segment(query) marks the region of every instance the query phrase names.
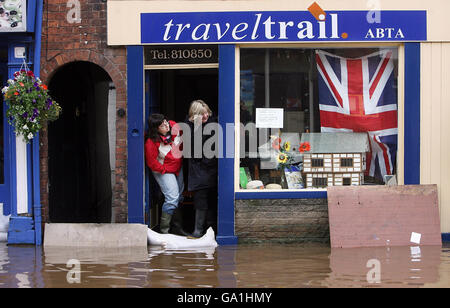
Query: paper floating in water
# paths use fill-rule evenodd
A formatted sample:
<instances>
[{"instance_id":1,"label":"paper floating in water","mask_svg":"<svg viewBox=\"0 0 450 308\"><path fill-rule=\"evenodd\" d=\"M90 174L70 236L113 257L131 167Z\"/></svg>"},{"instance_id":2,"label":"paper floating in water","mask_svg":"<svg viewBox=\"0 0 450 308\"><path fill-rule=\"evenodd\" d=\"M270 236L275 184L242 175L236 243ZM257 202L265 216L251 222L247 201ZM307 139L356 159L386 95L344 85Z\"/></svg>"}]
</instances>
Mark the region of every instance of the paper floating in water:
<instances>
[{"instance_id":1,"label":"paper floating in water","mask_svg":"<svg viewBox=\"0 0 450 308\"><path fill-rule=\"evenodd\" d=\"M412 232L411 235L410 242L417 244L420 244L421 239L421 235L420 233Z\"/></svg>"}]
</instances>

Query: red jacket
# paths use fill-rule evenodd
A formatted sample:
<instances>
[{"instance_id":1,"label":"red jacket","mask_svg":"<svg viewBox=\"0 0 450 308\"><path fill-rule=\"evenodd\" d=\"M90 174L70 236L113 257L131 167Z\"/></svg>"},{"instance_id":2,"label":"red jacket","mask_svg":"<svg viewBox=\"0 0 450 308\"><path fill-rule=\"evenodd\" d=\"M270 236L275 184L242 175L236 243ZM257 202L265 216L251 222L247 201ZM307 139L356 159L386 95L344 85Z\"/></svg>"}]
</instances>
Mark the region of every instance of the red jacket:
<instances>
[{"instance_id":1,"label":"red jacket","mask_svg":"<svg viewBox=\"0 0 450 308\"><path fill-rule=\"evenodd\" d=\"M169 121L171 132L172 142L169 144L164 144L163 140L154 141L148 138L145 143L145 150L146 164L151 170L162 174L169 173L179 174L182 166L182 141L181 137L182 133L180 130L178 125L173 121Z\"/></svg>"}]
</instances>

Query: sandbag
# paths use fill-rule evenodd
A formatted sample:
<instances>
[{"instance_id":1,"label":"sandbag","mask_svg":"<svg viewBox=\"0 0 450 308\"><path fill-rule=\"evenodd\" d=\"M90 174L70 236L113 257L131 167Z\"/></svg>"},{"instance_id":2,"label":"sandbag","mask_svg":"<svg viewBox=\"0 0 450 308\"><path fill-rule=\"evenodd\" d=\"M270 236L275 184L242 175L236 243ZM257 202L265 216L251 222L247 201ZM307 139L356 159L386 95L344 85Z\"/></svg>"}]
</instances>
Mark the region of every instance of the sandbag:
<instances>
[{"instance_id":1,"label":"sandbag","mask_svg":"<svg viewBox=\"0 0 450 308\"><path fill-rule=\"evenodd\" d=\"M7 237L8 233L6 232L0 232L0 242L7 242Z\"/></svg>"},{"instance_id":2,"label":"sandbag","mask_svg":"<svg viewBox=\"0 0 450 308\"><path fill-rule=\"evenodd\" d=\"M161 246L166 249L187 249L191 248L212 247L217 247L217 243L215 240L215 235L213 230L210 226L207 231L202 237L197 239L171 234L161 234L154 231L149 228L147 232L147 237L149 245Z\"/></svg>"}]
</instances>

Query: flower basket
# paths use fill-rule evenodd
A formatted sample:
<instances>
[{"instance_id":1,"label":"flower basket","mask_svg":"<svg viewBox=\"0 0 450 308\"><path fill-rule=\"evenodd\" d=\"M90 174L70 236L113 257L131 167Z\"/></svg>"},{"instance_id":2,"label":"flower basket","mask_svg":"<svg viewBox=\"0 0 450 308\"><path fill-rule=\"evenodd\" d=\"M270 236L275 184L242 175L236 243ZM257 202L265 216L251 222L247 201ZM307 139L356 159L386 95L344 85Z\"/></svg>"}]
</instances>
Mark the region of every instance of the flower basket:
<instances>
[{"instance_id":1,"label":"flower basket","mask_svg":"<svg viewBox=\"0 0 450 308\"><path fill-rule=\"evenodd\" d=\"M6 86L1 90L8 108L6 112L8 123L15 127L16 134L23 136L25 142L29 143L46 122L56 120L59 116L61 112L61 108L49 95L47 86L38 78L36 78L31 70L23 69L14 73L14 80L9 79Z\"/></svg>"}]
</instances>

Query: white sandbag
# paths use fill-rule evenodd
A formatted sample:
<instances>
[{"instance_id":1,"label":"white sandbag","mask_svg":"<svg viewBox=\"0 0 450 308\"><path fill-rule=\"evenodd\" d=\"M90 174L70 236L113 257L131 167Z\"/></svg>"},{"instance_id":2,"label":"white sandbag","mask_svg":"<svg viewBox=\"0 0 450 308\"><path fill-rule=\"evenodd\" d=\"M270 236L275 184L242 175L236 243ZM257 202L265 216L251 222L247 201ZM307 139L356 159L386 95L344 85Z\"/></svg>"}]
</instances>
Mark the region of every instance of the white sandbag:
<instances>
[{"instance_id":1,"label":"white sandbag","mask_svg":"<svg viewBox=\"0 0 450 308\"><path fill-rule=\"evenodd\" d=\"M8 232L9 225L10 215L5 216L4 214L3 216L3 205L4 204L0 203L0 232Z\"/></svg>"},{"instance_id":2,"label":"white sandbag","mask_svg":"<svg viewBox=\"0 0 450 308\"><path fill-rule=\"evenodd\" d=\"M6 232L0 232L0 242L7 242L7 237L8 233Z\"/></svg>"},{"instance_id":3,"label":"white sandbag","mask_svg":"<svg viewBox=\"0 0 450 308\"><path fill-rule=\"evenodd\" d=\"M151 245L161 246L166 249L187 249L191 248L212 247L217 247L217 243L215 240L215 235L213 230L210 226L207 231L202 237L197 239L188 237L171 234L161 234L154 231L148 228L147 234L148 244Z\"/></svg>"}]
</instances>

